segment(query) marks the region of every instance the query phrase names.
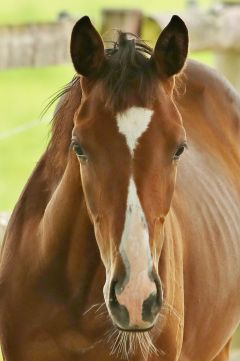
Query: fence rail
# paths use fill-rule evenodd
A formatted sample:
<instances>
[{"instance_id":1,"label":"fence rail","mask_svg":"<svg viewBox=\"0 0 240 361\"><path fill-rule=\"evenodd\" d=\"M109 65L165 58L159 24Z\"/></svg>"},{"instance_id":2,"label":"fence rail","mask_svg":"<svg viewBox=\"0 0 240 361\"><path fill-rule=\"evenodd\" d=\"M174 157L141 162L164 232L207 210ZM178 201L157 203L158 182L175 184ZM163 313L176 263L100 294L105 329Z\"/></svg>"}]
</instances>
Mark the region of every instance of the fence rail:
<instances>
[{"instance_id":1,"label":"fence rail","mask_svg":"<svg viewBox=\"0 0 240 361\"><path fill-rule=\"evenodd\" d=\"M65 63L69 61L69 43L71 31L76 19L69 16L64 16L54 23L38 24L31 24L16 26L4 26L0 27L0 69L27 66L31 67ZM214 52L216 66L232 83L240 92L240 74L238 70L240 66L240 5L233 6L221 6L210 9L207 11L202 11L196 7L191 7L186 11L179 14L185 21L189 29L190 41L190 47L192 51L209 50ZM154 23L161 29L166 25L172 14L160 13L149 14L145 15L139 10L134 9L126 10L104 9L102 12L102 32L111 29L117 28L140 35L145 23L149 21Z\"/></svg>"},{"instance_id":2,"label":"fence rail","mask_svg":"<svg viewBox=\"0 0 240 361\"><path fill-rule=\"evenodd\" d=\"M5 26L0 26L0 69L3 69L17 67L31 67L65 63L69 60L69 41L72 28L76 20L67 17L59 20L54 23L46 23Z\"/></svg>"}]
</instances>

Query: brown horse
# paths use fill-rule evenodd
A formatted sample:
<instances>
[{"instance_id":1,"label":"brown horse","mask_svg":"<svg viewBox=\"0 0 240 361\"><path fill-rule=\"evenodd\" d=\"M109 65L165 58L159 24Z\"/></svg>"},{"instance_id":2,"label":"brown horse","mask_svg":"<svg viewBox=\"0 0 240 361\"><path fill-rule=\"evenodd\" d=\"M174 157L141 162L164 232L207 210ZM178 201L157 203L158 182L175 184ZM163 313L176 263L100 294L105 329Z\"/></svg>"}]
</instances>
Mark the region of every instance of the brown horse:
<instances>
[{"instance_id":1,"label":"brown horse","mask_svg":"<svg viewBox=\"0 0 240 361\"><path fill-rule=\"evenodd\" d=\"M207 67L191 61L184 67L188 46L187 28L180 18L174 16L159 38L153 51L138 39L131 39L122 32L112 49L104 50L102 39L87 17L82 18L74 27L71 40L71 54L74 67L79 75L66 89L54 116L53 133L49 146L32 175L13 213L7 231L1 255L0 284L0 337L5 361L112 361L122 358L126 360L173 361L227 361L230 341L240 319L240 99L228 83Z\"/></svg>"}]
</instances>

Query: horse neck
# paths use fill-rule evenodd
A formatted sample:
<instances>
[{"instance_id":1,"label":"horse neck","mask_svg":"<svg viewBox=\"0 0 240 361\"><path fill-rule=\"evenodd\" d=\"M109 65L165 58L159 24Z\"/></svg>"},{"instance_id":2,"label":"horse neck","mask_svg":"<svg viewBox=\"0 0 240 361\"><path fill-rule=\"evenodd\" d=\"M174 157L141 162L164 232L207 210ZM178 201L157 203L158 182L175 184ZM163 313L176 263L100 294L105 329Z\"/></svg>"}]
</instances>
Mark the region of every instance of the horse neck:
<instances>
[{"instance_id":1,"label":"horse neck","mask_svg":"<svg viewBox=\"0 0 240 361\"><path fill-rule=\"evenodd\" d=\"M84 293L87 294L87 289L91 284L94 278L100 262L99 254L92 224L89 218L82 188L78 161L74 155L69 155L69 161L61 180L51 198L45 210L41 225L42 234L41 245L41 253L42 263L54 270L58 269L59 274L65 273L64 278L67 284L71 296L77 297L81 297Z\"/></svg>"},{"instance_id":2,"label":"horse neck","mask_svg":"<svg viewBox=\"0 0 240 361\"><path fill-rule=\"evenodd\" d=\"M172 307L178 313L179 317L183 319L184 305L183 282L183 244L181 235L181 231L177 216L175 211L174 206L172 206L164 224L164 239L162 251L160 256L159 267L159 273L163 284L164 292L164 302L169 310L169 312Z\"/></svg>"},{"instance_id":3,"label":"horse neck","mask_svg":"<svg viewBox=\"0 0 240 361\"><path fill-rule=\"evenodd\" d=\"M36 278L40 274L52 278L54 284L65 282L70 293L78 294L81 283L83 291L87 280L90 288L91 283L90 276L96 274L95 270L99 264L99 254L92 226L87 211L82 189L78 162L75 156L69 153L69 147L73 125L74 115L81 101L81 89L79 81L75 81L66 93L61 98L55 113L53 123L53 133L51 141L45 153L42 157L27 184L13 212L6 236L7 241L2 252L12 255L16 254L16 250L20 248L26 268L36 272ZM9 273L7 268L11 267L10 261L6 267L2 263L2 268L6 269L4 273Z\"/></svg>"},{"instance_id":4,"label":"horse neck","mask_svg":"<svg viewBox=\"0 0 240 361\"><path fill-rule=\"evenodd\" d=\"M25 192L28 199L25 203L29 206L29 189L32 190L32 197L38 202L43 203L38 207L39 231L39 249L34 251L38 258L36 264L40 264L43 270L47 270L48 274L52 273L54 282L65 283L71 296L83 298L79 293L88 294L86 289L91 287L92 280L100 263L99 253L92 224L89 218L83 193L78 162L74 154L69 153L69 147L73 125L74 114L79 107L82 93L79 78L75 78L70 86L68 91L62 96L56 109L53 121L53 134L49 146L38 167L32 177L31 184L26 188L27 192Z\"/></svg>"}]
</instances>

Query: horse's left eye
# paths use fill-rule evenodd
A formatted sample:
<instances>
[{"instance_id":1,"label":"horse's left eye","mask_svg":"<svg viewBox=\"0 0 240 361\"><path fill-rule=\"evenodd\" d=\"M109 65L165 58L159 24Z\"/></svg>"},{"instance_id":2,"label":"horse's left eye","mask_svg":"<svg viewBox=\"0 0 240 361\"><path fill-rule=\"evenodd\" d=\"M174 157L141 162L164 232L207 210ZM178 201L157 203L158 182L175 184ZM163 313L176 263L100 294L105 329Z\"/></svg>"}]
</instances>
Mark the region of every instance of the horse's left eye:
<instances>
[{"instance_id":1,"label":"horse's left eye","mask_svg":"<svg viewBox=\"0 0 240 361\"><path fill-rule=\"evenodd\" d=\"M181 145L177 148L176 153L175 153L173 158L174 160L178 160L181 155L184 151L186 147L186 144L183 144Z\"/></svg>"}]
</instances>

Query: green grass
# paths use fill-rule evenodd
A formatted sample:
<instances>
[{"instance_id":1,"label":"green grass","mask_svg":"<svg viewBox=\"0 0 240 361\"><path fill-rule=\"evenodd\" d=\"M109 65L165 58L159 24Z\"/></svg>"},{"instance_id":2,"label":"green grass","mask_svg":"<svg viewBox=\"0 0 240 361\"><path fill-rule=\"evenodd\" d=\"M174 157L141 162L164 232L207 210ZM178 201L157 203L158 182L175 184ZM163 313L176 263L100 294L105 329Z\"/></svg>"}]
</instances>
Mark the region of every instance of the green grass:
<instances>
[{"instance_id":1,"label":"green grass","mask_svg":"<svg viewBox=\"0 0 240 361\"><path fill-rule=\"evenodd\" d=\"M50 95L54 93L62 86L71 79L74 72L71 66L59 66L36 69L25 69L11 70L0 72L0 114L1 118L0 127L0 210L11 210L16 202L20 193L36 162L47 145L50 127L46 121L47 117L50 121L51 115L50 111L41 121L40 114L46 104ZM31 128L17 134L11 134L11 130L23 124L25 124L39 119L39 121ZM7 137L1 139L1 135ZM10 131L8 135L5 131Z\"/></svg>"}]
</instances>

